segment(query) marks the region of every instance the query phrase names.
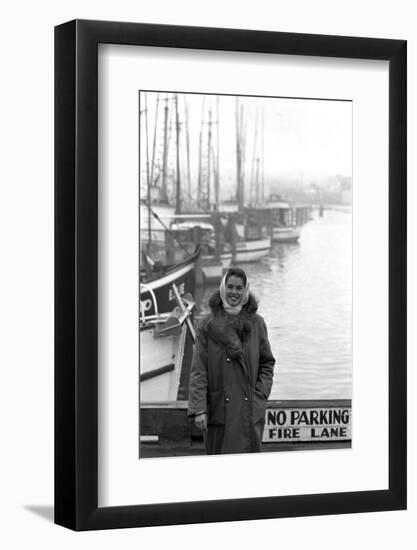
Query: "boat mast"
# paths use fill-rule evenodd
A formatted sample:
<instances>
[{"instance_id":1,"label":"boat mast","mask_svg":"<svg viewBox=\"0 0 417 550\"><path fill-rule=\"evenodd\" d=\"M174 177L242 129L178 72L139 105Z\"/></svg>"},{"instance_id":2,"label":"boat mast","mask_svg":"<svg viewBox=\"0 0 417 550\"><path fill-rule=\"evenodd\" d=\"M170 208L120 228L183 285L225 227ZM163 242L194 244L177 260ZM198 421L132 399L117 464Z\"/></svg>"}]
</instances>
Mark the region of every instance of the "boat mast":
<instances>
[{"instance_id":1,"label":"boat mast","mask_svg":"<svg viewBox=\"0 0 417 550\"><path fill-rule=\"evenodd\" d=\"M202 109L201 122L199 138L199 156L198 175L198 179L197 200L198 205L199 207L201 202L202 188L202 145L203 137L204 119L205 97L203 95L202 105Z\"/></svg>"},{"instance_id":2,"label":"boat mast","mask_svg":"<svg viewBox=\"0 0 417 550\"><path fill-rule=\"evenodd\" d=\"M162 174L162 202L168 202L167 187L167 172L168 150L168 114L169 110L168 105L168 97L165 98L164 117L164 132L163 151Z\"/></svg>"},{"instance_id":3,"label":"boat mast","mask_svg":"<svg viewBox=\"0 0 417 550\"><path fill-rule=\"evenodd\" d=\"M147 186L147 200L149 208L148 209L148 253L151 248L151 218L150 214L151 198L150 178L149 155L149 151L148 128L148 112L147 93L145 93L145 110L144 108L145 116L145 125L146 147L146 164Z\"/></svg>"},{"instance_id":4,"label":"boat mast","mask_svg":"<svg viewBox=\"0 0 417 550\"><path fill-rule=\"evenodd\" d=\"M179 122L178 101L178 96L176 93L174 97L175 101L176 125L176 207L175 211L177 215L181 213L181 200L180 177L180 153L179 149L180 145L180 126Z\"/></svg>"},{"instance_id":5,"label":"boat mast","mask_svg":"<svg viewBox=\"0 0 417 550\"><path fill-rule=\"evenodd\" d=\"M259 176L259 167L260 161L259 156L256 160L256 172L255 183L256 195L256 199L255 206L258 207L260 206L260 190L259 185L260 187Z\"/></svg>"},{"instance_id":6,"label":"boat mast","mask_svg":"<svg viewBox=\"0 0 417 550\"><path fill-rule=\"evenodd\" d=\"M219 208L219 153L220 149L219 144L219 98L217 95L216 101L216 105L217 127L217 145L216 166L215 189L215 208L217 212Z\"/></svg>"},{"instance_id":7,"label":"boat mast","mask_svg":"<svg viewBox=\"0 0 417 550\"><path fill-rule=\"evenodd\" d=\"M207 166L207 206L210 211L210 203L211 195L210 197L211 185L211 161L212 153L211 149L212 133L211 129L212 125L212 112L210 107L209 111L208 132L207 155L207 161L208 165Z\"/></svg>"},{"instance_id":8,"label":"boat mast","mask_svg":"<svg viewBox=\"0 0 417 550\"><path fill-rule=\"evenodd\" d=\"M264 106L262 106L261 130L261 198L262 206L264 206L265 202L265 189L264 166L265 155L264 150Z\"/></svg>"},{"instance_id":9,"label":"boat mast","mask_svg":"<svg viewBox=\"0 0 417 550\"><path fill-rule=\"evenodd\" d=\"M256 109L255 128L254 133L253 150L252 161L251 174L250 191L249 195L250 199L250 203L252 206L254 201L257 206L258 198L258 183L257 178L255 182L255 164L257 161L256 155L257 151L258 127L258 109Z\"/></svg>"},{"instance_id":10,"label":"boat mast","mask_svg":"<svg viewBox=\"0 0 417 550\"><path fill-rule=\"evenodd\" d=\"M240 174L240 154L239 131L239 107L238 98L236 98L236 111L235 115L236 129L236 160L237 164L236 169L236 182L237 186L236 195L239 210L241 209L241 205Z\"/></svg>"},{"instance_id":11,"label":"boat mast","mask_svg":"<svg viewBox=\"0 0 417 550\"><path fill-rule=\"evenodd\" d=\"M239 106L239 98L236 98L236 115L235 113L236 121L236 158L237 168L236 166L237 174L237 189L236 196L237 194L238 207L239 211L242 211L244 206L244 190L242 172L243 148L242 150L243 142L242 130L243 112L243 106Z\"/></svg>"},{"instance_id":12,"label":"boat mast","mask_svg":"<svg viewBox=\"0 0 417 550\"><path fill-rule=\"evenodd\" d=\"M243 104L240 109L241 113L241 171L241 181L242 203L242 210L244 209L245 201L245 173L246 151L247 124L247 121L244 121L243 114Z\"/></svg>"},{"instance_id":13,"label":"boat mast","mask_svg":"<svg viewBox=\"0 0 417 550\"><path fill-rule=\"evenodd\" d=\"M189 125L189 112L188 103L185 96L184 98L185 114L186 136L186 140L187 162L187 189L188 199L190 202L191 196L191 175L190 160Z\"/></svg>"},{"instance_id":14,"label":"boat mast","mask_svg":"<svg viewBox=\"0 0 417 550\"><path fill-rule=\"evenodd\" d=\"M159 100L159 96L160 94L158 93L156 98L155 115L154 131L153 142L152 156L151 165L151 174L150 178L151 186L155 185L154 184L154 170L155 164L156 144L157 130L158 122Z\"/></svg>"}]
</instances>

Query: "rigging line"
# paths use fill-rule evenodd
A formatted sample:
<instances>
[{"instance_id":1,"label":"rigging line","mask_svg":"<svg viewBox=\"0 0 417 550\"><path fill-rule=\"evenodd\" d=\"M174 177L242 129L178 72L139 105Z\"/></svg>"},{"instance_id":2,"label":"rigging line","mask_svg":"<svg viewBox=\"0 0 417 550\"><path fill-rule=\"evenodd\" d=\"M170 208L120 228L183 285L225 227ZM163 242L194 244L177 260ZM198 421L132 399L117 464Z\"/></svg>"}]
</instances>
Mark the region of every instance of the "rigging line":
<instances>
[{"instance_id":1,"label":"rigging line","mask_svg":"<svg viewBox=\"0 0 417 550\"><path fill-rule=\"evenodd\" d=\"M187 192L188 191L182 189L181 191L182 195L186 197L190 200L191 199L192 201L193 197L193 196ZM213 211L210 210L203 206L199 206L203 211L204 213L209 214L213 214Z\"/></svg>"},{"instance_id":2,"label":"rigging line","mask_svg":"<svg viewBox=\"0 0 417 550\"><path fill-rule=\"evenodd\" d=\"M158 114L159 110L160 94L158 93L156 98L155 113L154 131L153 142L152 156L151 167L151 176L150 180L153 187L154 184L154 174L155 162L156 146L156 142L158 123Z\"/></svg>"},{"instance_id":3,"label":"rigging line","mask_svg":"<svg viewBox=\"0 0 417 550\"><path fill-rule=\"evenodd\" d=\"M156 212L150 207L144 199L140 199L140 202L146 206L154 217L168 232L182 249L186 252L188 256L191 256L192 254L177 238L171 230L164 223L160 218Z\"/></svg>"}]
</instances>

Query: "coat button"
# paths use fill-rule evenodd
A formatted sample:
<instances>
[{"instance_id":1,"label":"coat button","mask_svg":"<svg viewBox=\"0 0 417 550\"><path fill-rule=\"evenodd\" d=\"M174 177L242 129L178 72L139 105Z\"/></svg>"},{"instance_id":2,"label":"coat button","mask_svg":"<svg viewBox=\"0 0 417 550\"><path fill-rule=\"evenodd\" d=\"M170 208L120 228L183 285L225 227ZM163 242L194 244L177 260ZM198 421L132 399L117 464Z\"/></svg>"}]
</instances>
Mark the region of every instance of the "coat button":
<instances>
[{"instance_id":1,"label":"coat button","mask_svg":"<svg viewBox=\"0 0 417 550\"><path fill-rule=\"evenodd\" d=\"M225 400L227 403L230 402L230 398L228 397L227 396Z\"/></svg>"},{"instance_id":2,"label":"coat button","mask_svg":"<svg viewBox=\"0 0 417 550\"><path fill-rule=\"evenodd\" d=\"M248 397L246 395L244 398L245 401L248 401Z\"/></svg>"},{"instance_id":3,"label":"coat button","mask_svg":"<svg viewBox=\"0 0 417 550\"><path fill-rule=\"evenodd\" d=\"M226 359L226 362L230 362L230 358L228 356Z\"/></svg>"}]
</instances>

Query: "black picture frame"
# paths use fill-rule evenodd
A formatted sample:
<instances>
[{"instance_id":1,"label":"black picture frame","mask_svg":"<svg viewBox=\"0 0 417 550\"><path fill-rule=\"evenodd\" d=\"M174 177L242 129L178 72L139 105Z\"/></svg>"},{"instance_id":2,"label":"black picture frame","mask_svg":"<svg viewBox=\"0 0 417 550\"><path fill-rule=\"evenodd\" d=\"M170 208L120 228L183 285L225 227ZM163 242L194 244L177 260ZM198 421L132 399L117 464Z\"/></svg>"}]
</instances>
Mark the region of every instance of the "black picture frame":
<instances>
[{"instance_id":1,"label":"black picture frame","mask_svg":"<svg viewBox=\"0 0 417 550\"><path fill-rule=\"evenodd\" d=\"M406 41L213 28L206 28L79 20L74 20L55 27L55 523L76 530L86 530L257 519L406 509L406 161ZM389 488L385 490L172 503L109 507L98 507L98 252L98 43L296 55L381 60L389 61L389 399Z\"/></svg>"}]
</instances>

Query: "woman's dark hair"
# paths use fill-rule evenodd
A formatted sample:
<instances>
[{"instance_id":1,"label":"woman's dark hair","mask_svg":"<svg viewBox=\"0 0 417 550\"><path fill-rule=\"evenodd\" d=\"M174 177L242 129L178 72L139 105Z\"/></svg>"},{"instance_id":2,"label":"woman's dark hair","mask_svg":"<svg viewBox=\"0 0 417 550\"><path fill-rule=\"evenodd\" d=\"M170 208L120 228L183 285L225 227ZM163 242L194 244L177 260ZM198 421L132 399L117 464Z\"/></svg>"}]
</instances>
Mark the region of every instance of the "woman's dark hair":
<instances>
[{"instance_id":1,"label":"woman's dark hair","mask_svg":"<svg viewBox=\"0 0 417 550\"><path fill-rule=\"evenodd\" d=\"M227 272L225 282L227 282L230 277L234 276L238 277L242 279L245 286L246 286L247 282L247 276L244 270L238 267L231 267Z\"/></svg>"}]
</instances>

